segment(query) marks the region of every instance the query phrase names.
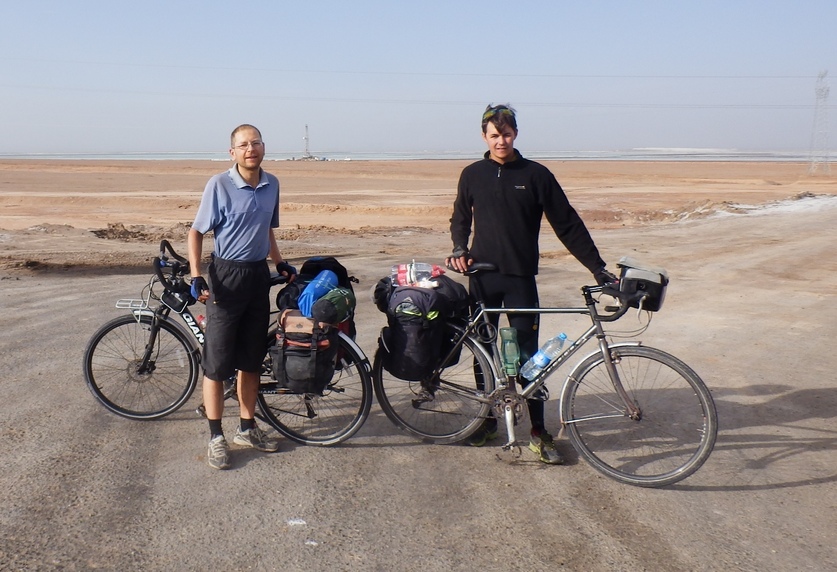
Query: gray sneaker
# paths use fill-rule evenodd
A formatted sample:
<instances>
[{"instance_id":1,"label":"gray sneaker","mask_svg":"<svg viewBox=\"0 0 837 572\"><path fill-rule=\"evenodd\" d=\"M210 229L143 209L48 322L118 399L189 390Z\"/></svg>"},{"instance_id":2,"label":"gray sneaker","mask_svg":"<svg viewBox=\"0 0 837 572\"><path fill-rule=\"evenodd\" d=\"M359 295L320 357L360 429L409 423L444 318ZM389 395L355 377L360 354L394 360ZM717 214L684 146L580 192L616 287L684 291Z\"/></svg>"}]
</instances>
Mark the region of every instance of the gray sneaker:
<instances>
[{"instance_id":1,"label":"gray sneaker","mask_svg":"<svg viewBox=\"0 0 837 572\"><path fill-rule=\"evenodd\" d=\"M496 419L492 418L487 418L478 429L468 440L468 445L476 447L481 447L485 445L487 441L490 441L498 437L498 424Z\"/></svg>"},{"instance_id":2,"label":"gray sneaker","mask_svg":"<svg viewBox=\"0 0 837 572\"><path fill-rule=\"evenodd\" d=\"M230 467L229 458L229 448L226 439L222 434L213 438L209 442L207 460L210 467L221 470L227 469Z\"/></svg>"},{"instance_id":3,"label":"gray sneaker","mask_svg":"<svg viewBox=\"0 0 837 572\"><path fill-rule=\"evenodd\" d=\"M529 449L538 455L541 462L548 464L559 465L565 463L562 456L557 450L552 435L546 432L542 432L539 436L532 435L530 439Z\"/></svg>"},{"instance_id":4,"label":"gray sneaker","mask_svg":"<svg viewBox=\"0 0 837 572\"><path fill-rule=\"evenodd\" d=\"M233 440L235 444L256 449L263 452L276 452L279 448L279 442L277 439L268 437L265 432L256 426L252 429L242 432L239 426Z\"/></svg>"}]
</instances>

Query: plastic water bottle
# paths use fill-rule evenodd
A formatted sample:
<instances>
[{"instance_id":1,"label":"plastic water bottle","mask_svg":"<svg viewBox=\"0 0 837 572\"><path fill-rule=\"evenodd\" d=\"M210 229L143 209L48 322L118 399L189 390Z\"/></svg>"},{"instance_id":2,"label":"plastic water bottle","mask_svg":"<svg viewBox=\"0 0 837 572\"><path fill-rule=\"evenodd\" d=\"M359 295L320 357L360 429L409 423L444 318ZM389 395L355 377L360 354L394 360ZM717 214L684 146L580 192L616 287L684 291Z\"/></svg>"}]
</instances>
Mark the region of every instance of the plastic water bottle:
<instances>
[{"instance_id":1,"label":"plastic water bottle","mask_svg":"<svg viewBox=\"0 0 837 572\"><path fill-rule=\"evenodd\" d=\"M197 323L201 330L205 330L206 328L206 319L204 315L198 315L196 319Z\"/></svg>"},{"instance_id":2,"label":"plastic water bottle","mask_svg":"<svg viewBox=\"0 0 837 572\"><path fill-rule=\"evenodd\" d=\"M520 354L517 338L517 329L509 327L500 328L501 346L505 375L514 376L518 375Z\"/></svg>"},{"instance_id":3,"label":"plastic water bottle","mask_svg":"<svg viewBox=\"0 0 837 572\"><path fill-rule=\"evenodd\" d=\"M428 282L432 279L444 273L444 269L437 265L427 263L413 261L410 263L393 265L391 269L391 280L393 286L402 286L407 285L416 286Z\"/></svg>"},{"instance_id":4,"label":"plastic water bottle","mask_svg":"<svg viewBox=\"0 0 837 572\"><path fill-rule=\"evenodd\" d=\"M563 332L549 340L532 356L520 370L521 376L531 381L556 357L560 354L567 339L567 335Z\"/></svg>"}]
</instances>

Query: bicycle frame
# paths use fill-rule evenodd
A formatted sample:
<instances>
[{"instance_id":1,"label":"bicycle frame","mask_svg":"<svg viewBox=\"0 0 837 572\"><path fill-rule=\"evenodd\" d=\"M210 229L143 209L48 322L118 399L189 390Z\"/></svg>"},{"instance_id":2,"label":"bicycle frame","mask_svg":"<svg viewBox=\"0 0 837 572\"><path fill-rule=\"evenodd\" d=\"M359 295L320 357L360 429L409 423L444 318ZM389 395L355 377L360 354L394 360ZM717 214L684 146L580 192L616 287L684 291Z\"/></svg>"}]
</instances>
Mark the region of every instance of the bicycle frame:
<instances>
[{"instance_id":1,"label":"bicycle frame","mask_svg":"<svg viewBox=\"0 0 837 572\"><path fill-rule=\"evenodd\" d=\"M625 390L612 359L611 348L640 345L640 342L609 344L602 323L614 321L626 313L630 307L624 304L612 314L604 315L598 313L593 293L602 291L601 287L584 286L582 290L586 307L494 308L487 308L481 300L477 302L477 309L465 328L461 329L461 335L450 351L443 359L439 372L464 343L465 337L470 337L482 350L492 365L495 389L490 395L475 398L482 402L495 404L501 394L515 393L522 399L530 399L545 383L549 376L563 365L594 337L598 339L598 351L602 356L613 387L624 404L627 415L634 420L641 418L641 411ZM507 315L522 314L549 314L586 315L591 318L593 324L554 359L529 383L518 392L516 376L506 375L497 343L498 337L492 326L491 336L481 336L476 330L489 324L488 315ZM514 433L515 420L514 405L507 400L502 406L510 439L503 449L508 449L516 444ZM560 410L562 429L567 423L565 412ZM570 380L569 375L562 387L562 396Z\"/></svg>"}]
</instances>

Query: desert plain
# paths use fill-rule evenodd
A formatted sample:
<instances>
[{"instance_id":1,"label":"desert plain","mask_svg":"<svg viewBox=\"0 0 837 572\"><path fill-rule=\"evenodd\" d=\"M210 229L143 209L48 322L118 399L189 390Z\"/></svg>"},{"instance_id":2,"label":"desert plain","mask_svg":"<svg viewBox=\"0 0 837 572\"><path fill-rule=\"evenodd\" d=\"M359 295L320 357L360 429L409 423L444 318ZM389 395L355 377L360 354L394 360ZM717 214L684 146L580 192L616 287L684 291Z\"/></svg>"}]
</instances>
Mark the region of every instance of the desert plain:
<instances>
[{"instance_id":1,"label":"desert plain","mask_svg":"<svg viewBox=\"0 0 837 572\"><path fill-rule=\"evenodd\" d=\"M524 455L516 461L498 457L496 447L436 446L419 442L390 424L376 404L362 431L342 446L325 449L284 442L280 454L265 456L234 450L233 470L218 474L205 466L205 423L193 414L199 391L182 410L158 422L128 421L106 412L86 390L80 358L92 332L118 313L115 299L139 296L162 237L185 254L185 236L208 178L229 164L209 161L106 161L0 160L0 329L2 333L0 443L0 570L188 570L227 567L257 570L832 570L837 568L837 351L837 297L831 285L837 270L837 176L801 163L547 161L611 267L625 254L667 270L672 278L665 305L641 340L683 358L707 381L719 410L720 428L716 449L700 472L661 491L629 487L600 476L561 441L569 463L549 468ZM371 358L383 319L366 294L391 265L413 259L439 263L449 251L448 222L459 173L468 161L265 161L281 182L280 248L292 263L316 254L335 254L358 279L358 342ZM578 286L591 278L543 224L539 284L543 305L577 303ZM555 423L562 378L551 377L547 421ZM224 418L228 432L234 427L237 411L232 405ZM544 330L573 326L545 321Z\"/></svg>"}]
</instances>

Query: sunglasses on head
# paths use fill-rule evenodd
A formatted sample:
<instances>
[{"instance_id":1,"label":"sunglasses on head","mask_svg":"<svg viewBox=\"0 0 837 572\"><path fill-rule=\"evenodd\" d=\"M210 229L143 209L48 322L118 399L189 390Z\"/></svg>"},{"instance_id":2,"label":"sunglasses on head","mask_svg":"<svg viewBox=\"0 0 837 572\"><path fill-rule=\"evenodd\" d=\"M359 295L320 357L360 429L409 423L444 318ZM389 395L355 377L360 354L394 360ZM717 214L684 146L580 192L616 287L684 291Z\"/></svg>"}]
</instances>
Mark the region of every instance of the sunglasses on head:
<instances>
[{"instance_id":1,"label":"sunglasses on head","mask_svg":"<svg viewBox=\"0 0 837 572\"><path fill-rule=\"evenodd\" d=\"M485 112L482 118L483 122L489 120L496 115L506 115L513 116L514 114L509 108L505 107L494 107L496 108L491 108L486 111Z\"/></svg>"}]
</instances>

